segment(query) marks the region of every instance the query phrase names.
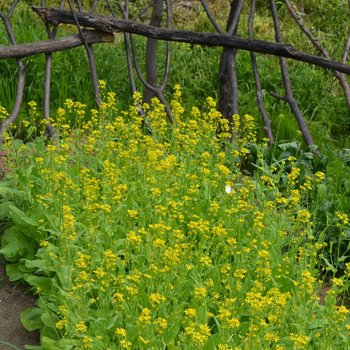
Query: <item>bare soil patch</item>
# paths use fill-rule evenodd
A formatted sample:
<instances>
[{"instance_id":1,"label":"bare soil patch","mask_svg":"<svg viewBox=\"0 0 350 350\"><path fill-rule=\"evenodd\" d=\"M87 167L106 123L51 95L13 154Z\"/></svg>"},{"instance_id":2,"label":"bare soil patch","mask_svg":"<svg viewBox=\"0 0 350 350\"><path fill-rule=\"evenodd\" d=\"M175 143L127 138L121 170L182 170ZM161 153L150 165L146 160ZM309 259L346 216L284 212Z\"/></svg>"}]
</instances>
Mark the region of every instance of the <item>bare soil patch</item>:
<instances>
[{"instance_id":1,"label":"bare soil patch","mask_svg":"<svg viewBox=\"0 0 350 350\"><path fill-rule=\"evenodd\" d=\"M0 257L0 341L8 342L20 349L25 349L24 345L39 345L39 333L35 331L33 332L29 332L21 325L20 318L20 313L25 309L34 306L35 302L34 296L28 291L28 287L22 284L13 283L8 280L5 270L5 263ZM13 350L13 347L0 343L0 350Z\"/></svg>"}]
</instances>

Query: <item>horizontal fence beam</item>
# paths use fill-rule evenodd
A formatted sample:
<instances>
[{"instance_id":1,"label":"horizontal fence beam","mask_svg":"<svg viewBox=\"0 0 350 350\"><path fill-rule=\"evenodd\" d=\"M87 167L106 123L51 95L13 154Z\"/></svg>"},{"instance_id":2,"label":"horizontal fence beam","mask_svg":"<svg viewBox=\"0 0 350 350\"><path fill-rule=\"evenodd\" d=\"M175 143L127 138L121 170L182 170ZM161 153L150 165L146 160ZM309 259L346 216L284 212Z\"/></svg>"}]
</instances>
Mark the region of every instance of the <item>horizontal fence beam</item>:
<instances>
[{"instance_id":1,"label":"horizontal fence beam","mask_svg":"<svg viewBox=\"0 0 350 350\"><path fill-rule=\"evenodd\" d=\"M305 53L296 49L292 46L268 41L246 39L225 34L197 32L184 30L169 30L139 23L133 21L117 19L112 17L93 15L81 12L76 14L79 24L85 27L94 28L106 32L125 32L139 35L161 40L179 42L209 46L225 47L238 49L272 55L289 58L337 71L350 75L350 65L345 64L317 56ZM33 11L37 13L44 22L56 25L63 23L66 24L75 24L74 16L70 11L51 8L47 8L33 7Z\"/></svg>"},{"instance_id":2,"label":"horizontal fence beam","mask_svg":"<svg viewBox=\"0 0 350 350\"><path fill-rule=\"evenodd\" d=\"M77 47L84 45L84 43L79 33L75 35L69 36L60 39L41 41L33 43L12 45L8 46L4 46L0 47L0 59L16 58L16 59L29 56L34 55L45 53L49 53L71 49ZM86 42L90 44L114 42L114 35L110 33L93 30L86 30L83 31Z\"/></svg>"}]
</instances>

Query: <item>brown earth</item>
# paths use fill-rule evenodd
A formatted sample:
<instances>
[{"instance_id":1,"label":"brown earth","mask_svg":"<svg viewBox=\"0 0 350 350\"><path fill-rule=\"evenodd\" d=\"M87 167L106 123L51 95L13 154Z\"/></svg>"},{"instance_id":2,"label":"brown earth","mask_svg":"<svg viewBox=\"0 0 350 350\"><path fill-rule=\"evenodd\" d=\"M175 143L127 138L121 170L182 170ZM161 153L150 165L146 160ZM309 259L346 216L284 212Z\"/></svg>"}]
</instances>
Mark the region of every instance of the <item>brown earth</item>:
<instances>
[{"instance_id":1,"label":"brown earth","mask_svg":"<svg viewBox=\"0 0 350 350\"><path fill-rule=\"evenodd\" d=\"M35 331L33 332L29 332L21 325L20 318L20 313L25 309L34 306L35 302L35 299L32 294L28 291L28 287L24 285L10 282L7 277L5 270L5 264L4 262L0 257L0 350L11 350L16 349L1 342L6 342L12 344L18 349L25 349L24 345L39 345L39 333Z\"/></svg>"}]
</instances>

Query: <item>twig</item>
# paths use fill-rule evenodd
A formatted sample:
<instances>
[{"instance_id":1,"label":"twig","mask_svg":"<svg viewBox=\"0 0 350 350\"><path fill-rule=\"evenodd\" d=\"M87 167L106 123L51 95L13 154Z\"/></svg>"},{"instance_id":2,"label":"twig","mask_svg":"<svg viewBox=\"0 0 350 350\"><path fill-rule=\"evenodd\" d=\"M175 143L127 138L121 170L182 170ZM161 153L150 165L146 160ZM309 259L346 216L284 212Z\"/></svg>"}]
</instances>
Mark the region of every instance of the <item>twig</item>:
<instances>
[{"instance_id":1,"label":"twig","mask_svg":"<svg viewBox=\"0 0 350 350\"><path fill-rule=\"evenodd\" d=\"M286 96L282 96L276 93L277 92L270 91L269 94L275 98L284 102L288 102L288 98L287 100Z\"/></svg>"},{"instance_id":2,"label":"twig","mask_svg":"<svg viewBox=\"0 0 350 350\"><path fill-rule=\"evenodd\" d=\"M125 32L123 33L124 37L124 40L126 57L129 79L130 83L130 87L133 94L137 91L136 87L135 78L133 67L133 61L131 49L131 45L130 34ZM123 14L125 19L128 20L129 18L129 1L127 0L125 1L125 5L122 4L121 0L118 0L118 5L120 10ZM139 102L137 108L140 116L144 117L144 112L140 103ZM114 11L112 6L110 5L109 0L107 0L107 3L110 10L114 18L115 17L116 19L116 15Z\"/></svg>"},{"instance_id":3,"label":"twig","mask_svg":"<svg viewBox=\"0 0 350 350\"><path fill-rule=\"evenodd\" d=\"M225 47L221 55L219 78L219 82L220 88L219 95L218 108L222 115L231 122L232 120L232 116L239 113L238 102L238 87L236 63L237 48L227 48ZM232 1L229 16L227 23L227 35L231 37L236 35L243 2L242 0Z\"/></svg>"},{"instance_id":4,"label":"twig","mask_svg":"<svg viewBox=\"0 0 350 350\"><path fill-rule=\"evenodd\" d=\"M137 55L135 46L131 35L130 34L130 39L133 56L135 69L137 73L138 77L141 81L143 85L155 93L155 94L159 99L162 104L164 104L168 119L171 124L173 124L173 120L171 115L171 111L169 105L164 97L162 92L159 89L152 85L147 82L142 73L137 59Z\"/></svg>"},{"instance_id":5,"label":"twig","mask_svg":"<svg viewBox=\"0 0 350 350\"><path fill-rule=\"evenodd\" d=\"M45 71L44 94L44 118L46 121L46 131L47 135L51 138L55 137L56 132L50 121L50 107L51 85L52 59L52 52L46 54ZM57 25L54 25L52 31L49 26L46 22L45 24L46 30L49 39L52 40L54 39L57 33L58 27ZM65 1L62 0L60 6L61 9L64 8ZM42 0L42 6L46 6L46 1Z\"/></svg>"},{"instance_id":6,"label":"twig","mask_svg":"<svg viewBox=\"0 0 350 350\"><path fill-rule=\"evenodd\" d=\"M237 1L233 1L231 6L232 6L234 10L230 12L230 17L231 17L228 22L227 34L230 36L236 35L239 21L242 10L243 4L243 0L235 0Z\"/></svg>"},{"instance_id":7,"label":"twig","mask_svg":"<svg viewBox=\"0 0 350 350\"><path fill-rule=\"evenodd\" d=\"M290 14L294 21L310 40L312 43L320 52L326 59L331 60L329 53L327 51L321 44L308 28L306 28L300 19L297 15L294 9L289 0L285 0L285 3ZM344 75L337 71L333 69L333 74L339 82L343 90L346 102L350 109L350 87ZM349 35L342 59L342 63L346 64L346 58L349 51L350 43L350 31Z\"/></svg>"},{"instance_id":8,"label":"twig","mask_svg":"<svg viewBox=\"0 0 350 350\"><path fill-rule=\"evenodd\" d=\"M253 40L241 38L236 36L230 38L227 34L205 33L182 30L170 30L162 28L157 28L147 25L127 20L120 20L112 17L88 15L80 12L77 16L81 25L98 29L107 32L127 32L162 40L188 43L206 46L210 46L234 48L289 58L313 64L322 67L342 72L350 75L350 65L344 64L299 51L290 45L262 40ZM74 19L69 11L60 10L49 8L44 8L33 7L33 10L41 17L44 22L74 24Z\"/></svg>"},{"instance_id":9,"label":"twig","mask_svg":"<svg viewBox=\"0 0 350 350\"><path fill-rule=\"evenodd\" d=\"M100 106L101 101L101 97L99 89L98 81L97 72L94 54L93 46L88 43L87 42L85 38L84 34L80 26L80 24L76 14L71 0L68 0L69 6L74 19L75 24L82 39L86 50L89 62L89 66L92 78L92 83L95 96L95 99L98 106ZM77 0L79 11L82 11L81 5L79 0Z\"/></svg>"},{"instance_id":10,"label":"twig","mask_svg":"<svg viewBox=\"0 0 350 350\"><path fill-rule=\"evenodd\" d=\"M161 85L160 84L160 89L163 93L164 92L166 88L168 82L170 70L171 51L170 42L166 40L166 57L165 68L163 76L163 81ZM171 13L170 4L169 0L165 0L167 16L167 29L170 30L171 28Z\"/></svg>"},{"instance_id":11,"label":"twig","mask_svg":"<svg viewBox=\"0 0 350 350\"><path fill-rule=\"evenodd\" d=\"M41 54L48 54L48 53L66 50L84 45L84 44L79 33L74 35L69 36L59 39L41 41L33 43L27 44L20 44L8 46L4 46L0 47L0 59L17 58L21 58L34 55ZM97 43L109 43L114 41L114 37L113 34L94 30L84 30L84 35L87 42L91 45Z\"/></svg>"},{"instance_id":12,"label":"twig","mask_svg":"<svg viewBox=\"0 0 350 350\"><path fill-rule=\"evenodd\" d=\"M263 129L266 135L269 140L270 145L274 143L273 133L271 127L271 121L267 114L267 113L264 107L264 99L263 92L261 86L256 57L255 52L250 52L251 59L254 78L255 82L256 92L257 103L264 125ZM250 39L254 39L254 26L253 28L255 9L255 0L251 0L250 12L248 22L248 34Z\"/></svg>"},{"instance_id":13,"label":"twig","mask_svg":"<svg viewBox=\"0 0 350 350\"><path fill-rule=\"evenodd\" d=\"M346 62L348 59L350 48L350 29L348 35L348 36L344 51L342 58L342 63L346 64Z\"/></svg>"},{"instance_id":14,"label":"twig","mask_svg":"<svg viewBox=\"0 0 350 350\"><path fill-rule=\"evenodd\" d=\"M215 19L208 6L205 0L200 0L201 4L213 26L217 32L223 34L224 32L220 27Z\"/></svg>"},{"instance_id":15,"label":"twig","mask_svg":"<svg viewBox=\"0 0 350 350\"><path fill-rule=\"evenodd\" d=\"M3 136L4 132L8 130L8 128L17 118L20 111L21 106L23 99L23 95L25 83L25 72L26 66L21 59L17 59L18 74L18 78L17 91L14 105L9 117L4 120L1 124L0 131L0 143L3 143L4 139ZM8 14L6 15L0 12L0 16L5 26L6 31L12 45L16 45L16 39L14 34L10 23L10 19L19 1L20 0L13 0L12 4Z\"/></svg>"},{"instance_id":16,"label":"twig","mask_svg":"<svg viewBox=\"0 0 350 350\"><path fill-rule=\"evenodd\" d=\"M313 145L314 142L301 111L295 98L292 91L292 87L288 71L288 67L285 58L281 57L279 59L280 63L282 78L284 84L285 94L286 99L296 119L305 141L308 146ZM282 36L279 24L279 21L275 2L274 0L270 0L270 6L274 24L275 38L277 43L282 43Z\"/></svg>"}]
</instances>

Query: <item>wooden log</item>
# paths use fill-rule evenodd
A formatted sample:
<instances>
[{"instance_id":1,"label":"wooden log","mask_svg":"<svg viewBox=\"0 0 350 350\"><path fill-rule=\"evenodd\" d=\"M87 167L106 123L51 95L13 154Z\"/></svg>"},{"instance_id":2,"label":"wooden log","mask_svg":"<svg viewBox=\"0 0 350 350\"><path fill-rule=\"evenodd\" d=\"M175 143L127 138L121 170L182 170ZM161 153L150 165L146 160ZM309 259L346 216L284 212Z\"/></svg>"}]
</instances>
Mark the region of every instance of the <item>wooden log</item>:
<instances>
[{"instance_id":1,"label":"wooden log","mask_svg":"<svg viewBox=\"0 0 350 350\"><path fill-rule=\"evenodd\" d=\"M69 36L59 39L42 41L28 44L20 44L0 47L0 59L16 58L20 58L28 56L65 50L73 48L84 45L79 33L75 35ZM85 38L88 44L104 43L109 42L114 42L114 35L110 33L93 30L84 31Z\"/></svg>"},{"instance_id":2,"label":"wooden log","mask_svg":"<svg viewBox=\"0 0 350 350\"><path fill-rule=\"evenodd\" d=\"M183 30L170 30L143 24L128 20L123 20L105 16L98 16L80 12L82 13L77 13L77 18L81 26L93 28L106 32L126 32L161 40L170 41L181 42L206 46L217 46L238 49L289 58L338 71L346 74L350 74L350 65L338 62L321 57L305 53L289 45L267 41L247 39L236 36L232 37L226 34L218 33L208 33ZM70 24L75 24L73 16L70 11L51 8L47 8L33 7L33 11L37 13L44 22L57 25L61 23Z\"/></svg>"}]
</instances>

